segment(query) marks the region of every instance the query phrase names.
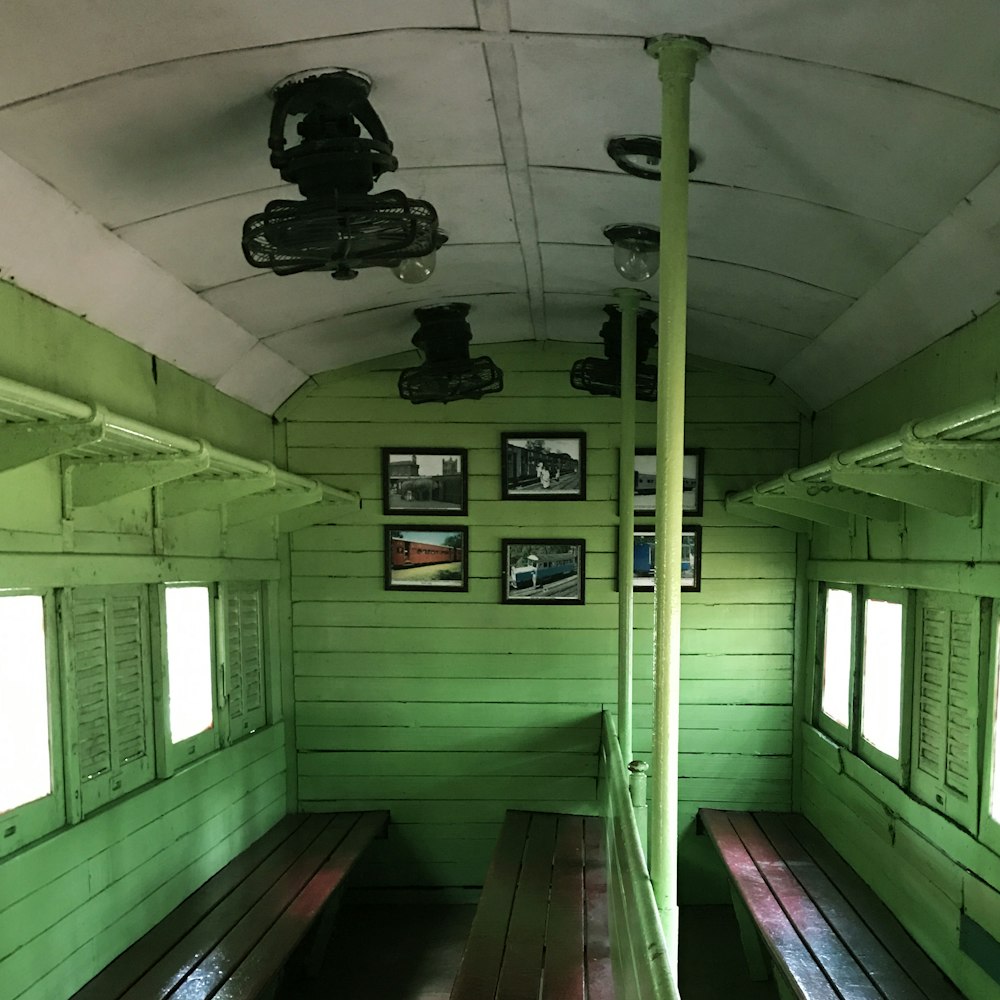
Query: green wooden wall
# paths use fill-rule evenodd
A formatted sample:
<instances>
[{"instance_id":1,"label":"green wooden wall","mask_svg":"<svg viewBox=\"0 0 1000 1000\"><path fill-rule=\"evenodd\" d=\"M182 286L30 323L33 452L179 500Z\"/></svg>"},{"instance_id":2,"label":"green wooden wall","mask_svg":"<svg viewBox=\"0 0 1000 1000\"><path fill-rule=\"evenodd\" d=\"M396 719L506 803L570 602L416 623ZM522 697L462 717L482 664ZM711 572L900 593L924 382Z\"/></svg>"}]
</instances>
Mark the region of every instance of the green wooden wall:
<instances>
[{"instance_id":1,"label":"green wooden wall","mask_svg":"<svg viewBox=\"0 0 1000 1000\"><path fill-rule=\"evenodd\" d=\"M60 1000L75 989L286 812L286 742L280 723L151 785L0 861L0 1000ZM179 518L165 528L161 545L154 545L152 508L148 492L75 513L71 525L62 521L58 459L50 459L0 474L0 586L49 588L90 583L147 582L173 578L178 571L219 579L238 572L277 574L275 538L269 529L222 533L218 513L198 513ZM271 420L161 362L157 365L141 350L6 283L0 283L0 375L79 399L98 402L115 411L191 437L208 437L217 445L251 457L270 458L273 451Z\"/></svg>"},{"instance_id":2,"label":"green wooden wall","mask_svg":"<svg viewBox=\"0 0 1000 1000\"><path fill-rule=\"evenodd\" d=\"M963 910L1000 940L1000 857L953 823L910 796L848 752L836 747L804 723L802 809L892 908L917 939L971 999L1000 999L1000 986L959 949L959 920ZM995 310L817 416L815 428L816 459L896 430L905 423L995 396L1000 367L995 341L1000 328L1000 310ZM995 528L1000 511L1000 495L995 487L984 487L983 529L962 520L906 507L902 524L880 524L859 519L854 535L815 527L810 550L814 575L823 576L823 560L854 560L859 581L876 572L885 581L947 590L966 574L972 582L968 592L1000 597L994 582L977 585L976 579L993 579L1000 556Z\"/></svg>"},{"instance_id":3,"label":"green wooden wall","mask_svg":"<svg viewBox=\"0 0 1000 1000\"><path fill-rule=\"evenodd\" d=\"M595 811L601 710L616 700L617 400L592 397L569 388L568 368L586 349L580 345L524 343L483 347L505 371L504 393L477 401L415 407L398 399L395 379L412 354L328 375L301 389L285 409L289 469L360 491L364 504L290 536L299 799L305 808L385 806L392 810L393 835L376 849L365 873L368 886L463 888L480 884L505 807ZM693 836L693 816L698 806L785 808L789 806L795 537L788 532L741 521L723 512L723 495L798 464L800 432L798 410L771 387L716 374L690 374L686 445L706 448L703 590L684 597L681 762L684 894L687 899L721 898L722 886L710 855ZM470 585L464 594L388 593L383 590L382 525L422 520L381 513L380 448L467 447L469 473ZM499 476L501 431L582 430L588 435L586 502L502 502ZM550 536L586 539L586 607L500 605L500 539ZM651 594L640 594L636 614L636 753L650 754ZM654 406L640 403L639 447L655 445Z\"/></svg>"}]
</instances>

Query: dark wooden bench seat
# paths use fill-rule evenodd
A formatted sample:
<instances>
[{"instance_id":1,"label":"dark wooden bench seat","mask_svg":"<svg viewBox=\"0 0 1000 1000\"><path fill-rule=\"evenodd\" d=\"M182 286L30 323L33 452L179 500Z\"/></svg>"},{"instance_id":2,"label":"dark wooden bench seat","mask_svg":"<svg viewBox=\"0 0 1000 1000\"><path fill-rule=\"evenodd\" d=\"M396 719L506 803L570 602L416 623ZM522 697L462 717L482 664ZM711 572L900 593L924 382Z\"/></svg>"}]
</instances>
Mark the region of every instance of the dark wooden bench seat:
<instances>
[{"instance_id":1,"label":"dark wooden bench seat","mask_svg":"<svg viewBox=\"0 0 1000 1000\"><path fill-rule=\"evenodd\" d=\"M698 820L714 842L731 877L734 903L753 978L766 978L769 955L784 995L809 1000L962 1000L962 996L867 885L804 817L798 814L730 812L701 809Z\"/></svg>"},{"instance_id":2,"label":"dark wooden bench seat","mask_svg":"<svg viewBox=\"0 0 1000 1000\"><path fill-rule=\"evenodd\" d=\"M272 995L285 964L311 929L317 934L315 947L321 950L344 879L366 846L386 829L388 813L376 812L298 815L287 816L193 893L79 991L71 1000L241 1000Z\"/></svg>"},{"instance_id":3,"label":"dark wooden bench seat","mask_svg":"<svg viewBox=\"0 0 1000 1000\"><path fill-rule=\"evenodd\" d=\"M608 1000L614 997L609 940L603 822L600 818L508 810L506 814L452 992L452 1000Z\"/></svg>"}]
</instances>

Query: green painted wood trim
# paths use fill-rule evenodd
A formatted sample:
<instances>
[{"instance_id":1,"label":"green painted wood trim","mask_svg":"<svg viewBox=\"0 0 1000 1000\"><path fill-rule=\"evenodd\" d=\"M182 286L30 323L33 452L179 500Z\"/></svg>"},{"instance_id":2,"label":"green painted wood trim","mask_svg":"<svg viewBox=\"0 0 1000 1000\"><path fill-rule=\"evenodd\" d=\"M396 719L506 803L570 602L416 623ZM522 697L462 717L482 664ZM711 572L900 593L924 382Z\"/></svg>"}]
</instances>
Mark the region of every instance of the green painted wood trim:
<instances>
[{"instance_id":1,"label":"green painted wood trim","mask_svg":"<svg viewBox=\"0 0 1000 1000\"><path fill-rule=\"evenodd\" d=\"M66 587L97 584L148 583L194 580L262 580L279 578L280 562L270 559L206 558L182 556L123 555L43 553L1 553L0 558L0 573L5 587L26 588Z\"/></svg>"},{"instance_id":2,"label":"green painted wood trim","mask_svg":"<svg viewBox=\"0 0 1000 1000\"><path fill-rule=\"evenodd\" d=\"M822 582L869 585L899 588L939 590L978 596L1000 597L1000 564L909 560L810 560L806 568L809 579Z\"/></svg>"},{"instance_id":3,"label":"green painted wood trim","mask_svg":"<svg viewBox=\"0 0 1000 1000\"><path fill-rule=\"evenodd\" d=\"M840 529L846 529L851 521L846 512L813 501L812 497L800 492L789 492L787 488L783 493L765 493L756 486L752 488L752 502L755 506L803 520L810 521Z\"/></svg>"}]
</instances>

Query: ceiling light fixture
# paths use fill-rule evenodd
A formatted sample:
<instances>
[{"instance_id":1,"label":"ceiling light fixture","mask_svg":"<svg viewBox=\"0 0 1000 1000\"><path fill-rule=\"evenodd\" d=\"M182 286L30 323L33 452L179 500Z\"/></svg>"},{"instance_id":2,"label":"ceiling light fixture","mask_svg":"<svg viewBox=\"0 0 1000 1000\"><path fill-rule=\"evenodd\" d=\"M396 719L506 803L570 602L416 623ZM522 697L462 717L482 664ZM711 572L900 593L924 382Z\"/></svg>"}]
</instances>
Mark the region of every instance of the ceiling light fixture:
<instances>
[{"instance_id":1,"label":"ceiling light fixture","mask_svg":"<svg viewBox=\"0 0 1000 1000\"><path fill-rule=\"evenodd\" d=\"M658 227L635 223L630 224L616 224L604 228L603 234L614 246L614 264L619 273L629 281L640 282L651 278L659 268L659 231Z\"/></svg>"},{"instance_id":2,"label":"ceiling light fixture","mask_svg":"<svg viewBox=\"0 0 1000 1000\"><path fill-rule=\"evenodd\" d=\"M328 271L337 279L352 279L364 267L398 267L405 259L429 257L442 243L436 211L429 202L409 199L398 189L371 195L371 189L383 173L395 171L398 164L385 128L367 99L373 82L364 74L352 69L307 70L284 79L272 89L273 107L269 134L270 162L286 182L297 185L305 201L275 200L243 223L242 252L251 266L270 269L280 276L309 271ZM302 141L289 148L286 137L287 120L301 115L296 131Z\"/></svg>"},{"instance_id":3,"label":"ceiling light fixture","mask_svg":"<svg viewBox=\"0 0 1000 1000\"><path fill-rule=\"evenodd\" d=\"M608 317L602 327L600 335L604 343L605 358L587 357L574 362L570 374L570 381L573 388L597 395L621 397L621 353L622 319L620 305L607 303L603 308ZM636 314L636 400L655 401L657 397L657 365L645 363L648 353L657 343L657 336L652 330L658 314L647 308L638 308Z\"/></svg>"},{"instance_id":4,"label":"ceiling light fixture","mask_svg":"<svg viewBox=\"0 0 1000 1000\"><path fill-rule=\"evenodd\" d=\"M436 267L437 249L423 256L406 258L400 261L392 268L392 272L397 279L408 284L415 284L424 282L432 275ZM447 234L444 230L438 229L438 248L446 243L448 238Z\"/></svg>"},{"instance_id":5,"label":"ceiling light fixture","mask_svg":"<svg viewBox=\"0 0 1000 1000\"><path fill-rule=\"evenodd\" d=\"M606 152L623 172L643 179L660 180L661 141L659 137L647 135L632 135L628 136L615 136L607 141ZM700 161L694 150L689 149L689 173L693 172Z\"/></svg>"},{"instance_id":6,"label":"ceiling light fixture","mask_svg":"<svg viewBox=\"0 0 1000 1000\"><path fill-rule=\"evenodd\" d=\"M440 305L417 308L413 312L420 326L411 341L424 359L420 366L408 368L401 372L398 383L399 396L416 404L428 402L449 402L466 399L479 399L484 395L500 392L503 387L503 371L488 357L469 358L469 350L472 334L466 318L471 308L468 303L455 302Z\"/></svg>"}]
</instances>

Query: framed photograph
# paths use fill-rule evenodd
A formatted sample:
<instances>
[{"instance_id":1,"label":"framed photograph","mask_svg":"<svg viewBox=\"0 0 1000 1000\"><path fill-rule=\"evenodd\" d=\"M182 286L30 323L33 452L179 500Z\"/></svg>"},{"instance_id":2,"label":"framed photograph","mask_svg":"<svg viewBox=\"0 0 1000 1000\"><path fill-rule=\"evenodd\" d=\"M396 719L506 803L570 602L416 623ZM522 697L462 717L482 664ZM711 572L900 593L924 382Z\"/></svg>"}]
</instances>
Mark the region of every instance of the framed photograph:
<instances>
[{"instance_id":1,"label":"framed photograph","mask_svg":"<svg viewBox=\"0 0 1000 1000\"><path fill-rule=\"evenodd\" d=\"M655 589L655 531L652 525L634 527L633 578L633 591L651 591ZM682 546L681 587L682 591L698 592L701 588L701 549L702 529L701 525L684 525L682 529Z\"/></svg>"},{"instance_id":2,"label":"framed photograph","mask_svg":"<svg viewBox=\"0 0 1000 1000\"><path fill-rule=\"evenodd\" d=\"M581 539L543 539L506 539L502 541L502 563L504 574L502 585L502 603L564 604L585 604L585 542Z\"/></svg>"},{"instance_id":3,"label":"framed photograph","mask_svg":"<svg viewBox=\"0 0 1000 1000\"><path fill-rule=\"evenodd\" d=\"M383 514L467 516L467 452L463 449L405 448L382 448Z\"/></svg>"},{"instance_id":4,"label":"framed photograph","mask_svg":"<svg viewBox=\"0 0 1000 1000\"><path fill-rule=\"evenodd\" d=\"M654 449L637 449L635 455L634 482L634 509L636 514L651 514L655 512L656 500L656 454ZM693 516L701 516L703 512L703 479L704 449L686 449L684 453L683 485L683 513Z\"/></svg>"},{"instance_id":5,"label":"framed photograph","mask_svg":"<svg viewBox=\"0 0 1000 1000\"><path fill-rule=\"evenodd\" d=\"M437 591L468 591L468 529L464 526L435 527L385 525L385 590Z\"/></svg>"},{"instance_id":6,"label":"framed photograph","mask_svg":"<svg viewBox=\"0 0 1000 1000\"><path fill-rule=\"evenodd\" d=\"M528 433L502 433L501 445L502 457L502 498L506 500L584 500L586 495L585 455L586 449L585 434L581 432L560 432L554 435L548 432Z\"/></svg>"}]
</instances>

